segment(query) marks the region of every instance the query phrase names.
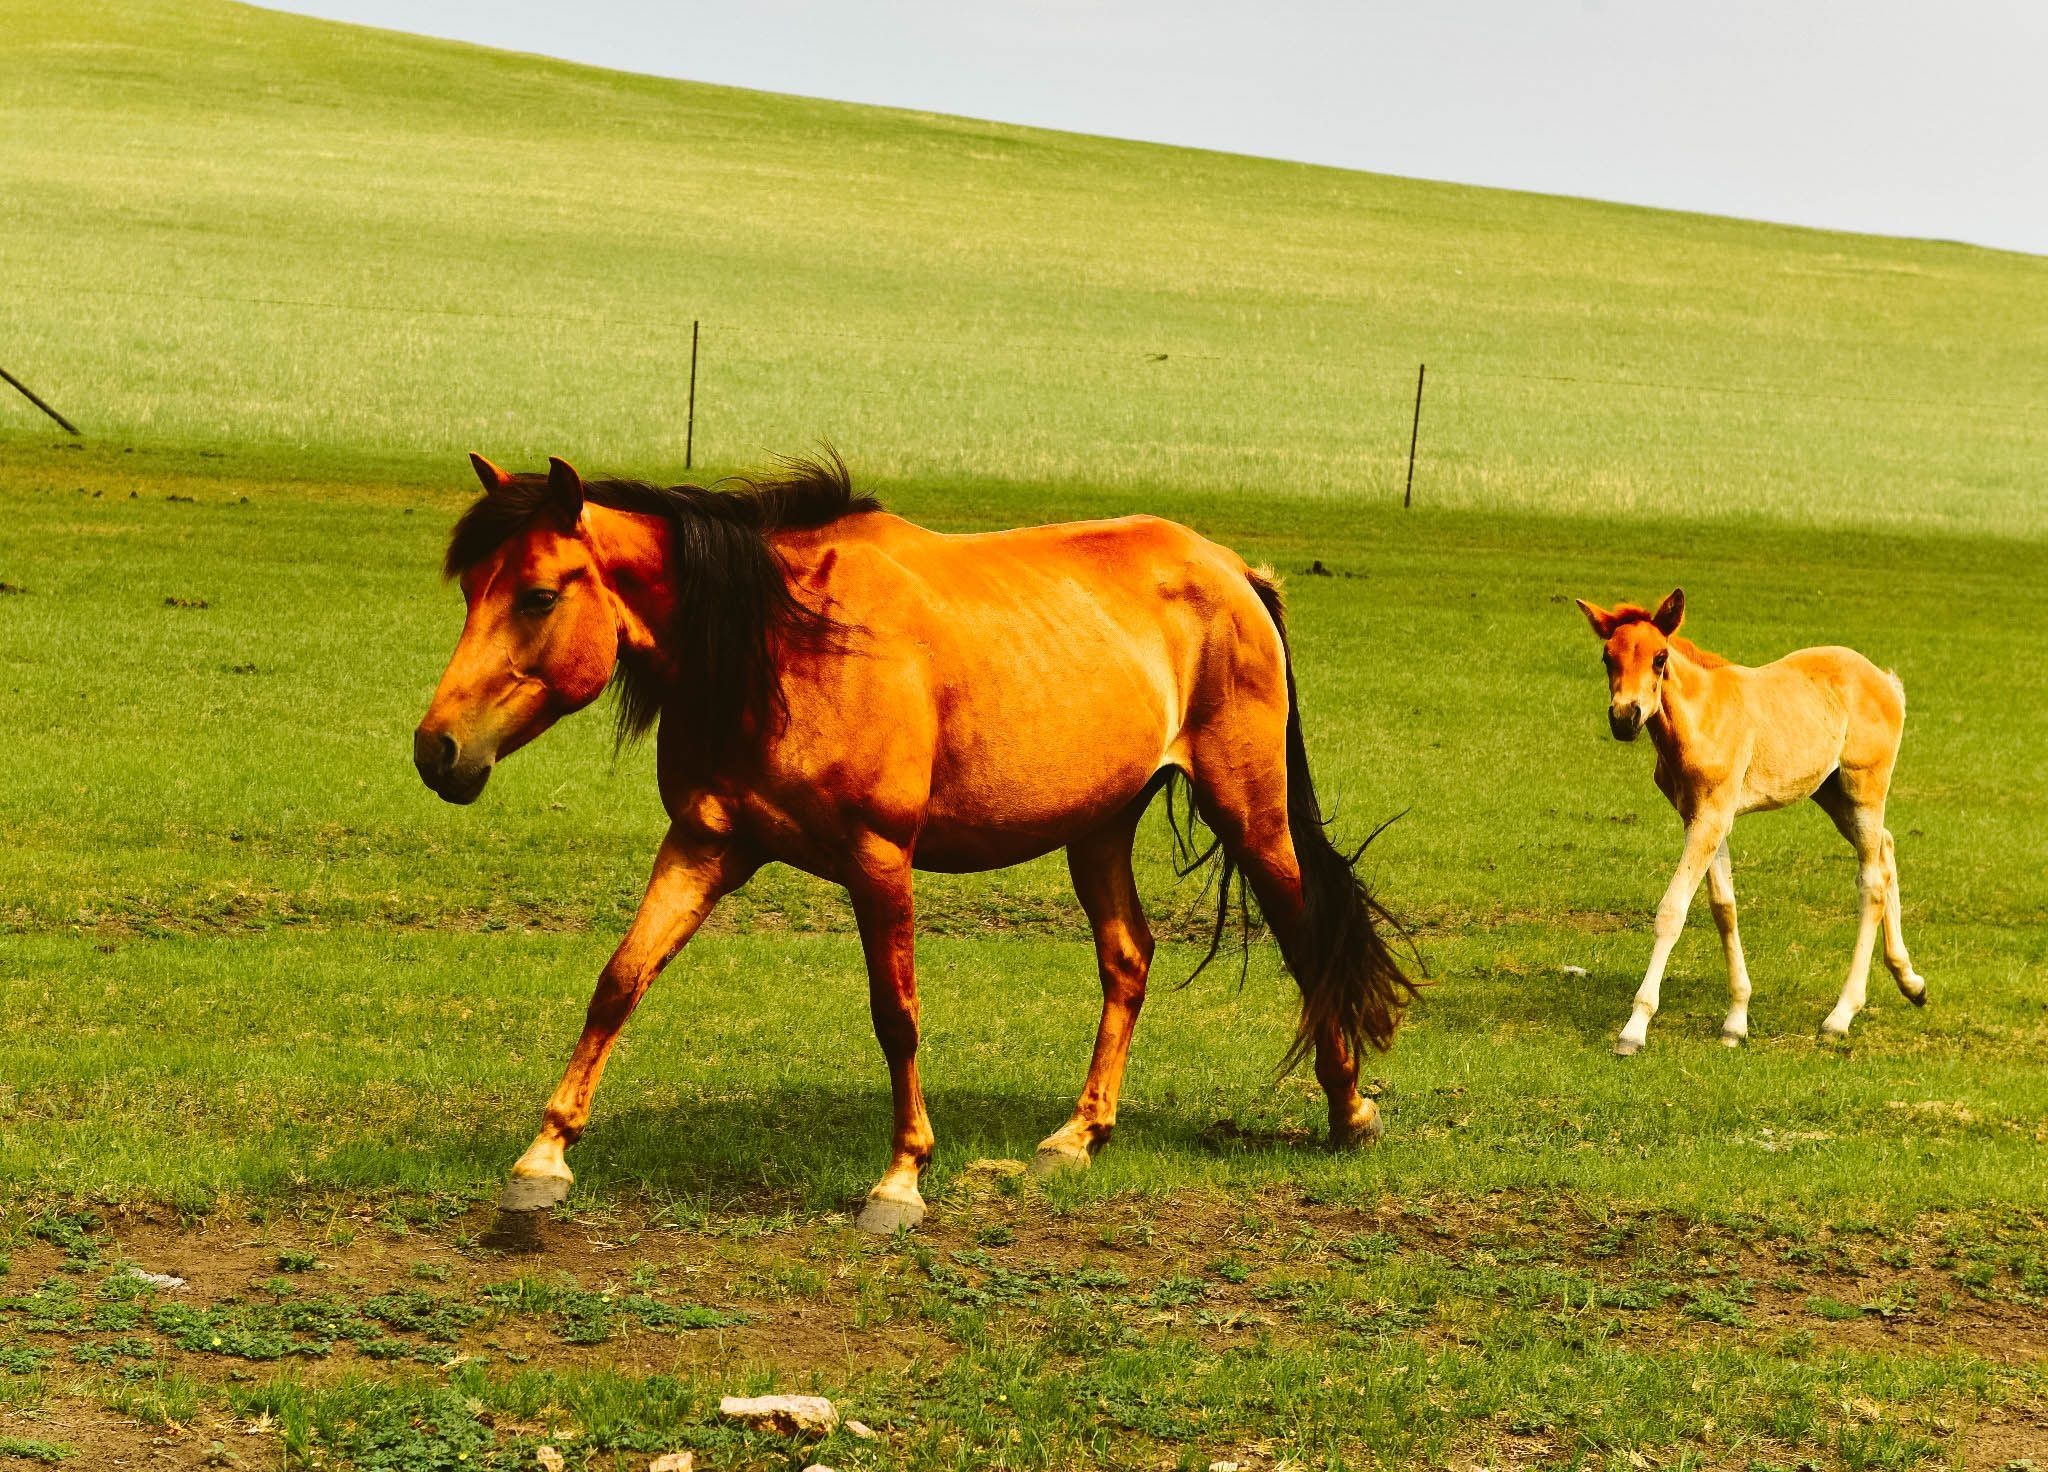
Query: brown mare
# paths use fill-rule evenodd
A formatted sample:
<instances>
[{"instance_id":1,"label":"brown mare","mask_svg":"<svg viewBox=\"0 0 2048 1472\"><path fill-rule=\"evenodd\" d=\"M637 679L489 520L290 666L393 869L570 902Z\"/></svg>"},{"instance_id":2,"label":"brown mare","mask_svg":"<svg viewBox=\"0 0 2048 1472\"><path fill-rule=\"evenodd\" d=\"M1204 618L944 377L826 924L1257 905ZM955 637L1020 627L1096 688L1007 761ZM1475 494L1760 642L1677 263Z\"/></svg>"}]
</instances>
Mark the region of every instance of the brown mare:
<instances>
[{"instance_id":1,"label":"brown mare","mask_svg":"<svg viewBox=\"0 0 2048 1472\"><path fill-rule=\"evenodd\" d=\"M1303 996L1290 1064L1313 1052L1336 1146L1378 1137L1378 1111L1355 1084L1361 1049L1388 1046L1411 987L1374 928L1380 912L1326 833L1309 777L1276 586L1229 551L1173 523L1141 517L969 536L938 535L888 514L852 489L841 463L798 461L732 492L582 479L558 458L546 475L509 475L472 456L485 491L455 526L445 563L468 603L463 633L414 740L420 777L449 802L475 801L495 763L618 683L622 739L656 725L659 791L671 821L638 912L599 981L582 1033L534 1143L514 1166L503 1204L529 1210L562 1200L572 1180L563 1153L583 1132L608 1051L642 994L720 899L774 860L844 885L852 901L866 959L872 1015L895 1095L892 1157L859 1219L870 1231L917 1225L925 1211L917 1183L934 1147L915 1064L919 1012L913 965L912 870L978 871L1013 865L1062 847L1094 936L1105 1001L1092 1062L1073 1117L1039 1146L1039 1165L1085 1165L1109 1135L1154 944L1131 875L1133 832L1155 792L1179 776L1220 841L1225 872L1246 878Z\"/></svg>"},{"instance_id":2,"label":"brown mare","mask_svg":"<svg viewBox=\"0 0 2048 1472\"><path fill-rule=\"evenodd\" d=\"M1677 635L1686 611L1683 590L1674 590L1654 613L1632 604L1609 610L1577 602L1603 646L1610 693L1609 723L1615 738L1629 742L1647 726L1657 753L1655 781L1685 823L1684 853L1657 912L1652 959L1614 1050L1624 1057L1640 1051L1658 1004L1664 968L1704 875L1729 970L1731 1007L1721 1033L1725 1044L1738 1047L1748 1036L1747 1004L1752 991L1737 929L1728 833L1736 816L1811 799L1824 810L1858 854L1860 894L1859 930L1845 987L1821 1029L1829 1038L1842 1039L1864 1004L1875 935L1882 923L1887 961L1904 996L1924 1006L1927 984L1911 966L1903 938L1894 839L1884 824L1885 805L1902 736L1905 702L1901 681L1851 649L1833 646L1802 649L1757 669L1735 665Z\"/></svg>"}]
</instances>

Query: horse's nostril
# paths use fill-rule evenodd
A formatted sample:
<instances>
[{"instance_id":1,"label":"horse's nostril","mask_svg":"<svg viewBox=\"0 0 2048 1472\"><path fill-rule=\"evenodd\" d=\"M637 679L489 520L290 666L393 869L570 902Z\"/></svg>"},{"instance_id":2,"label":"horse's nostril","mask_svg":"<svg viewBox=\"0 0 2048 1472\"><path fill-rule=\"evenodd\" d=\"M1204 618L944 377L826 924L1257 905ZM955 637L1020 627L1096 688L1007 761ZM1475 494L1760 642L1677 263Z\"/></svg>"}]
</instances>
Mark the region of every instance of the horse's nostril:
<instances>
[{"instance_id":1,"label":"horse's nostril","mask_svg":"<svg viewBox=\"0 0 2048 1472\"><path fill-rule=\"evenodd\" d=\"M415 731L414 750L415 765L421 776L430 783L453 769L458 755L458 745L452 736L444 732L433 732L423 727Z\"/></svg>"}]
</instances>

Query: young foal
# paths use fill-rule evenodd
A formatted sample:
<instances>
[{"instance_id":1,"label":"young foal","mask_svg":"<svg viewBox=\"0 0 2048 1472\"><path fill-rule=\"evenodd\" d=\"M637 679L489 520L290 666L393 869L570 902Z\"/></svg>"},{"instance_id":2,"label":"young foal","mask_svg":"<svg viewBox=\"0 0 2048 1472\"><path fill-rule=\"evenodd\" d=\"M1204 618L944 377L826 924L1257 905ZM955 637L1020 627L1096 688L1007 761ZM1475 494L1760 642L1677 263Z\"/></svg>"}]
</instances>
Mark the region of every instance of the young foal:
<instances>
[{"instance_id":1,"label":"young foal","mask_svg":"<svg viewBox=\"0 0 2048 1472\"><path fill-rule=\"evenodd\" d=\"M1736 816L1813 798L1855 849L1860 864L1860 926L1845 988L1821 1030L1839 1040L1863 1006L1876 931L1882 923L1886 958L1901 991L1916 1006L1925 1004L1926 982L1912 968L1903 939L1893 835L1884 828L1884 808L1902 734L1905 694L1898 678L1846 647L1803 649L1758 669L1738 666L1677 636L1685 611L1683 590L1675 590L1653 614L1632 604L1608 611L1580 600L1577 604L1604 645L1613 735L1629 742L1647 725L1657 752L1654 780L1686 824L1684 853L1657 912L1651 961L1614 1051L1624 1057L1641 1050L1658 1003L1664 967L1704 874L1729 969L1731 1005L1721 1036L1734 1047L1747 1039L1750 984L1738 934L1727 834Z\"/></svg>"},{"instance_id":2,"label":"young foal","mask_svg":"<svg viewBox=\"0 0 2048 1472\"><path fill-rule=\"evenodd\" d=\"M545 476L509 475L473 456L485 492L456 525L445 564L468 603L462 636L414 740L420 777L449 802L474 802L495 763L619 681L622 738L658 723L658 783L671 822L638 913L599 982L580 1041L502 1203L523 1210L561 1201L572 1182L563 1151L581 1135L610 1047L643 993L719 901L765 863L779 860L846 887L867 959L872 1020L892 1077L895 1117L892 1158L859 1220L884 1232L922 1219L918 1180L934 1145L918 1078L912 869L979 872L1064 848L1078 897L1093 927L1104 1001L1092 1063L1073 1117L1039 1146L1040 1165L1085 1165L1109 1135L1154 944L1131 876L1132 837L1150 799L1178 774L1221 843L1226 893L1233 869L1245 876L1303 994L1302 1020L1289 1063L1313 1051L1336 1145L1375 1139L1379 1113L1355 1084L1361 1049L1388 1046L1410 986L1374 929L1377 908L1325 832L1308 771L1276 587L1231 552L1171 523L1143 517L967 537L932 534L853 494L840 463L790 462L784 475L731 493L583 480L559 459Z\"/></svg>"}]
</instances>

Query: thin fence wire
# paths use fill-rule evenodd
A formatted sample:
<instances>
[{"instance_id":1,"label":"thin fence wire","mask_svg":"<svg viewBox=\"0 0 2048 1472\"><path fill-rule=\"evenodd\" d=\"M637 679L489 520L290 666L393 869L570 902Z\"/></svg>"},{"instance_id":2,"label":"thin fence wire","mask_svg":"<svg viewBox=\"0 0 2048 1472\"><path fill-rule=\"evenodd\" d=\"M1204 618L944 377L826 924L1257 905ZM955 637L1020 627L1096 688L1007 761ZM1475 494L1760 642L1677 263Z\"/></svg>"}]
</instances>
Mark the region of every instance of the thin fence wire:
<instances>
[{"instance_id":1,"label":"thin fence wire","mask_svg":"<svg viewBox=\"0 0 2048 1472\"><path fill-rule=\"evenodd\" d=\"M430 304L407 304L193 292L153 288L6 283L12 292L152 299L403 317L431 316L481 321L544 322L564 328L629 327L687 334L696 326L706 338L841 341L989 352L993 341L872 328L830 328L760 320L626 316L608 313L520 312ZM1508 371L1471 365L1437 348L1427 355L1439 374L1486 381L1542 383L2011 415L2039 419L2045 407L2038 403L1868 394L1761 381L1747 383L1707 382L1585 374ZM1417 357L1389 351L1372 358L1351 348L1321 355L1277 353L1262 350L1196 351L1135 344L1115 347L1007 337L1000 342L1001 352L1021 357L1064 356L1109 361L1275 367L1351 380L1369 371L1405 370ZM706 371L716 370L707 356Z\"/></svg>"}]
</instances>

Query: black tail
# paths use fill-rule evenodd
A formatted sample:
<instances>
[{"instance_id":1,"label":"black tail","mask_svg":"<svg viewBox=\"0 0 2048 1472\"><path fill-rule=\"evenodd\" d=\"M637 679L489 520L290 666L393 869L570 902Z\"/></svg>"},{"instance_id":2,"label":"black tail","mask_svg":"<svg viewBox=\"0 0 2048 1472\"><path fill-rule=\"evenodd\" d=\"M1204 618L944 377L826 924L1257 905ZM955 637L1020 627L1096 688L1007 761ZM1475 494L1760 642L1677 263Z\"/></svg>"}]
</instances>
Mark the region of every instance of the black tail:
<instances>
[{"instance_id":1,"label":"black tail","mask_svg":"<svg viewBox=\"0 0 2048 1472\"><path fill-rule=\"evenodd\" d=\"M1281 637L1289 703L1286 762L1289 830L1302 882L1303 911L1292 935L1275 934L1303 996L1298 1031L1279 1068L1284 1075L1312 1055L1318 1036L1331 1025L1358 1058L1368 1045L1383 1051L1391 1046L1403 1009L1418 991L1380 933L1379 925L1401 929L1356 874L1356 865L1381 826L1348 857L1331 842L1314 786L1302 733L1297 692L1279 589L1267 578L1254 574L1251 582ZM1234 877L1240 916L1249 916L1236 859L1214 842L1198 853L1175 815L1173 786L1168 787L1168 816L1182 845L1181 873L1189 873L1220 854L1222 865L1215 925L1208 951L1195 974L1216 958L1229 917Z\"/></svg>"}]
</instances>

